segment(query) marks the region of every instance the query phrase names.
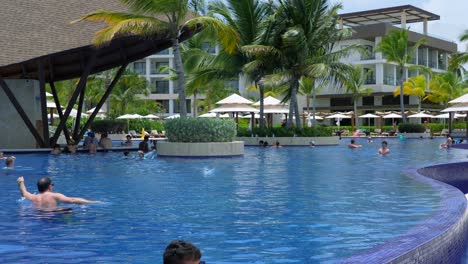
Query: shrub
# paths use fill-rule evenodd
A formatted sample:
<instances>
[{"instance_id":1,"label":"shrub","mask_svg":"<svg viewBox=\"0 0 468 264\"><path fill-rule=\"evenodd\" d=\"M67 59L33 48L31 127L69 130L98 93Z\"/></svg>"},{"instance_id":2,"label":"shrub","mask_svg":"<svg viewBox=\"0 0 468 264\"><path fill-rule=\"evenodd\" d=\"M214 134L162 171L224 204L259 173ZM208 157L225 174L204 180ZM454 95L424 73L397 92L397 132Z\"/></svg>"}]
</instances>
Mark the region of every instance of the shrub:
<instances>
[{"instance_id":1,"label":"shrub","mask_svg":"<svg viewBox=\"0 0 468 264\"><path fill-rule=\"evenodd\" d=\"M170 142L232 142L236 135L236 123L232 120L228 119L226 120L222 119L200 118L176 118L178 119L167 120L165 125L166 129L166 136Z\"/></svg>"},{"instance_id":2,"label":"shrub","mask_svg":"<svg viewBox=\"0 0 468 264\"><path fill-rule=\"evenodd\" d=\"M401 134L402 133L424 133L426 130L425 126L420 124L402 123L404 124L400 124L398 128Z\"/></svg>"},{"instance_id":3,"label":"shrub","mask_svg":"<svg viewBox=\"0 0 468 264\"><path fill-rule=\"evenodd\" d=\"M133 119L128 121L129 127L130 130L134 130L138 132L143 128L147 131L149 132L152 130L156 130L160 132L164 130L164 125L162 122L150 120L148 119Z\"/></svg>"},{"instance_id":4,"label":"shrub","mask_svg":"<svg viewBox=\"0 0 468 264\"><path fill-rule=\"evenodd\" d=\"M440 133L444 128L444 126L448 126L443 124L437 123L429 123L425 125L427 128L431 130L431 133Z\"/></svg>"},{"instance_id":5,"label":"shrub","mask_svg":"<svg viewBox=\"0 0 468 264\"><path fill-rule=\"evenodd\" d=\"M127 131L128 126L126 121L110 120L95 120L91 125L91 129L93 132L100 133L120 133L126 131Z\"/></svg>"},{"instance_id":6,"label":"shrub","mask_svg":"<svg viewBox=\"0 0 468 264\"><path fill-rule=\"evenodd\" d=\"M296 136L303 137L323 137L332 135L332 128L325 126L315 126L317 127L299 129L293 128L276 127L270 128L255 128L251 131L245 128L238 128L238 137L250 137L252 134L261 137L292 137Z\"/></svg>"}]
</instances>

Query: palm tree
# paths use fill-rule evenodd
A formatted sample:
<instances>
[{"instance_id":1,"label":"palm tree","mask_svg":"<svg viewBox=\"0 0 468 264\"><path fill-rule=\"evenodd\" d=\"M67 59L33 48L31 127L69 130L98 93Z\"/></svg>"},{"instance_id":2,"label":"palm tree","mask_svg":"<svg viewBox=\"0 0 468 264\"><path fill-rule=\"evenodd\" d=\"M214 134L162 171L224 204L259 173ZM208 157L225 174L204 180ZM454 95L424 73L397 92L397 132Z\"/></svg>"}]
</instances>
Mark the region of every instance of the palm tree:
<instances>
[{"instance_id":1,"label":"palm tree","mask_svg":"<svg viewBox=\"0 0 468 264\"><path fill-rule=\"evenodd\" d=\"M264 36L266 21L272 13L272 3L267 3L260 0L227 0L212 2L209 6L209 10L212 15L216 17L220 17L227 25L235 31L238 36L236 44L239 48L233 53L228 53L223 45L220 52L213 58L200 65L200 69L195 75L194 81L208 83L220 80L231 80L239 78L241 76L246 76L249 80L253 82L259 92L260 98L260 112L263 112L263 107L264 88L262 84L262 79L266 72L260 59L255 62L256 58L245 47L264 42ZM262 113L260 116L260 126L263 127L265 123Z\"/></svg>"},{"instance_id":2,"label":"palm tree","mask_svg":"<svg viewBox=\"0 0 468 264\"><path fill-rule=\"evenodd\" d=\"M105 11L107 10L99 10L86 15L75 22L84 20L107 23L107 27L97 32L93 40L96 45L102 45L122 36L135 35L143 37L151 37L160 34L165 34L171 39L174 57L174 61L177 78L177 89L179 93L180 114L182 118L187 116L185 88L185 78L180 49L180 37L185 26L195 30L199 27L215 32L228 53L234 52L236 48L236 41L237 35L235 31L228 27L221 21L213 17L197 16L195 12L191 12L191 7L196 7L200 6L200 1L196 0L119 0L129 7L132 13ZM187 19L194 14L195 18Z\"/></svg>"},{"instance_id":3,"label":"palm tree","mask_svg":"<svg viewBox=\"0 0 468 264\"><path fill-rule=\"evenodd\" d=\"M468 84L462 80L462 78L454 73L449 71L442 74L437 75L432 78L429 83L429 91L428 95L424 98L432 102L437 103L441 103L445 106L447 106L448 102L468 92Z\"/></svg>"},{"instance_id":4,"label":"palm tree","mask_svg":"<svg viewBox=\"0 0 468 264\"><path fill-rule=\"evenodd\" d=\"M113 115L118 116L123 114L130 108L134 108L144 100L138 96L141 95L149 95L147 80L143 77L141 77L138 73L128 70L126 70L115 87L110 96L110 103L115 106L111 108L114 110Z\"/></svg>"},{"instance_id":5,"label":"palm tree","mask_svg":"<svg viewBox=\"0 0 468 264\"><path fill-rule=\"evenodd\" d=\"M393 93L395 97L400 95L401 91L402 90L403 90L403 94L409 96L416 96L418 99L418 112L421 112L421 106L424 96L425 98L427 87L428 89L428 84L424 75L417 75L419 76L409 78L408 81L404 82L403 89L399 86L395 89Z\"/></svg>"},{"instance_id":6,"label":"palm tree","mask_svg":"<svg viewBox=\"0 0 468 264\"><path fill-rule=\"evenodd\" d=\"M278 72L269 76L270 79L277 80L279 84L288 84L289 88L284 100L290 100L290 117L295 116L296 122L296 127L301 128L301 124L297 99L297 94L299 90L299 81L303 76L308 77L314 80L327 83L336 81L338 74L346 68L345 64L339 62L339 58L355 47L353 46L343 50L333 52L333 45L351 33L348 29L339 29L335 26L338 24L338 17L337 13L342 5L329 5L328 1L324 0L279 0L280 5L275 17L274 33L269 47L263 47L264 51L270 49L270 53L277 56L281 62L281 67ZM292 117L288 121L288 127L292 127Z\"/></svg>"},{"instance_id":7,"label":"palm tree","mask_svg":"<svg viewBox=\"0 0 468 264\"><path fill-rule=\"evenodd\" d=\"M408 64L412 62L413 55L415 54L420 46L426 42L424 38L417 41L410 49L408 39L408 29L400 29L398 30L392 30L387 36L383 37L376 50L377 52L381 52L385 56L387 61L396 63L399 70L400 75L400 79L398 83L400 86L400 110L403 118L403 122L406 123L406 116L404 112L404 100L403 83L405 82L405 78L404 74Z\"/></svg>"},{"instance_id":8,"label":"palm tree","mask_svg":"<svg viewBox=\"0 0 468 264\"><path fill-rule=\"evenodd\" d=\"M351 94L353 102L355 123L357 127L358 122L357 103L358 99L364 95L368 95L372 93L372 89L364 87L364 85L369 76L372 75L372 71L367 71L365 74L361 65L357 66L350 66L348 70L344 72L344 74L340 76L340 78L345 89L348 94Z\"/></svg>"},{"instance_id":9,"label":"palm tree","mask_svg":"<svg viewBox=\"0 0 468 264\"><path fill-rule=\"evenodd\" d=\"M457 52L451 54L449 59L448 61L448 65L447 70L456 73L457 76L463 77L466 71L465 66L466 63L468 63L468 53L466 52Z\"/></svg>"}]
</instances>

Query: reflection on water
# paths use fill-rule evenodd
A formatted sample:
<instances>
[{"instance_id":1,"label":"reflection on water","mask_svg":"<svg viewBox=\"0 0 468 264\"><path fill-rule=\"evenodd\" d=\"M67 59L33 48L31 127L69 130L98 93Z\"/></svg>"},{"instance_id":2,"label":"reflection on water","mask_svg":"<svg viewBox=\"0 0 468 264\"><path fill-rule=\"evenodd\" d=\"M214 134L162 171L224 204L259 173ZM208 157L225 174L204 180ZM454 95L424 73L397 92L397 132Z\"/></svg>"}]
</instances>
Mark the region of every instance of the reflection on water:
<instances>
[{"instance_id":1,"label":"reflection on water","mask_svg":"<svg viewBox=\"0 0 468 264\"><path fill-rule=\"evenodd\" d=\"M389 156L383 157L376 154L380 141L369 144L362 139L363 149L350 150L346 147L347 141L343 141L341 146L309 148L246 148L245 157L228 159L166 159L142 160L124 157L122 153L109 153L51 156L19 155L16 164L34 169L29 171L0 172L0 181L5 191L0 194L4 204L0 214L0 251L2 263L37 263L38 259L51 263L77 262L102 263L161 263L162 250L172 239L187 239L200 246L208 263L322 263L333 262L374 246L405 232L427 218L436 210L441 210L439 194L424 184L413 181L401 173L403 169L424 164L467 159L464 150L438 150L439 140L391 140L389 146L392 152ZM15 178L24 175L29 191L35 191L35 183L42 176L52 176L57 191L68 195L106 201L105 205L71 206L73 214L40 213L26 201L17 202L19 195Z\"/></svg>"}]
</instances>

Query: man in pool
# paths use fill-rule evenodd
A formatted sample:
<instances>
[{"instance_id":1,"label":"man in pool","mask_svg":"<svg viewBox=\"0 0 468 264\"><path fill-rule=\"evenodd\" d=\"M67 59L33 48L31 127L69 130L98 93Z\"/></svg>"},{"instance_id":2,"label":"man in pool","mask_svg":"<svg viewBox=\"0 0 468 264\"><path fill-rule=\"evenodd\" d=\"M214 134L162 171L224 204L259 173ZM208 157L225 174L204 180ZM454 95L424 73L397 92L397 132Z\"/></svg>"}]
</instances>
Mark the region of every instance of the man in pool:
<instances>
[{"instance_id":1,"label":"man in pool","mask_svg":"<svg viewBox=\"0 0 468 264\"><path fill-rule=\"evenodd\" d=\"M29 200L38 206L42 209L51 210L57 209L59 203L84 204L89 204L100 203L102 202L87 200L82 198L72 197L68 197L60 193L53 192L53 187L54 185L49 177L44 177L40 179L37 183L39 194L32 194L27 191L24 181L24 179L22 176L17 179L18 186L22 196Z\"/></svg>"},{"instance_id":2,"label":"man in pool","mask_svg":"<svg viewBox=\"0 0 468 264\"><path fill-rule=\"evenodd\" d=\"M382 141L381 146L382 147L378 150L378 154L381 155L385 155L390 153L390 149L387 147L388 145L387 141Z\"/></svg>"},{"instance_id":3,"label":"man in pool","mask_svg":"<svg viewBox=\"0 0 468 264\"><path fill-rule=\"evenodd\" d=\"M180 240L175 240L170 243L166 248L163 257L163 263L166 264L203 264L206 262L200 260L202 255L199 249L191 243Z\"/></svg>"},{"instance_id":4,"label":"man in pool","mask_svg":"<svg viewBox=\"0 0 468 264\"><path fill-rule=\"evenodd\" d=\"M351 141L349 145L348 143L348 148L354 149L359 148L360 148L363 146L359 144L356 144L354 139L351 139Z\"/></svg>"},{"instance_id":5,"label":"man in pool","mask_svg":"<svg viewBox=\"0 0 468 264\"><path fill-rule=\"evenodd\" d=\"M16 157L12 156L5 158L5 162L6 168L13 169L14 167L14 165Z\"/></svg>"}]
</instances>

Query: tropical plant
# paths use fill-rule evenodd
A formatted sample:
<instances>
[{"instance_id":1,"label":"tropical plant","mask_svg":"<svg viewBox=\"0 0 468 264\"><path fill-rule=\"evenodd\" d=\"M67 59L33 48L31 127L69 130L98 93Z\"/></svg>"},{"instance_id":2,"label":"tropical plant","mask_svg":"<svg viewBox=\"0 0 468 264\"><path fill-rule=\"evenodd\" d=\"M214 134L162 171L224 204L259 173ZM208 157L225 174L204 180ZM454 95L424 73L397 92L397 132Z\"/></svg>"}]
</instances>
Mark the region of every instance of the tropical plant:
<instances>
[{"instance_id":1,"label":"tropical plant","mask_svg":"<svg viewBox=\"0 0 468 264\"><path fill-rule=\"evenodd\" d=\"M325 0L280 0L278 9L272 22L273 33L270 34L270 46L256 47L264 52L268 51L271 57L277 57L280 62L281 68L277 69L277 72L268 76L271 81L275 81L279 84L288 84L289 88L283 101L290 100L290 117L295 116L296 122L296 127L301 128L301 122L297 99L300 79L304 76L316 81L329 83L337 81L337 75L347 67L344 63L339 62L339 59L355 46L351 46L343 50L333 51L334 44L350 34L349 29L337 29L338 17L337 13L341 5L331 5ZM288 118L288 127L292 127L292 118Z\"/></svg>"},{"instance_id":2,"label":"tropical plant","mask_svg":"<svg viewBox=\"0 0 468 264\"><path fill-rule=\"evenodd\" d=\"M236 124L233 120L229 119L196 118L188 118L184 119L176 118L178 119L167 120L165 125L167 138L171 142L229 142L233 141L236 134Z\"/></svg>"},{"instance_id":3,"label":"tropical plant","mask_svg":"<svg viewBox=\"0 0 468 264\"><path fill-rule=\"evenodd\" d=\"M110 96L110 102L113 107L111 109L111 115L116 116L122 115L128 111L130 107L144 101L139 95L149 95L148 87L148 83L146 79L135 72L128 70L126 70L114 88Z\"/></svg>"},{"instance_id":4,"label":"tropical plant","mask_svg":"<svg viewBox=\"0 0 468 264\"><path fill-rule=\"evenodd\" d=\"M238 49L233 53L228 53L222 44L218 54L211 59L206 61L196 75L198 76L194 79L194 83L209 83L213 81L238 79L241 76L246 77L253 82L260 95L260 111L263 112L263 96L264 88L261 81L265 73L262 63L251 63L256 59L244 51L245 46L262 43L263 39L261 38L265 23L265 19L267 19L271 13L271 8L272 4L259 0L229 0L225 1L214 1L209 6L209 11L213 16L225 21L227 25L235 31L239 37L236 43ZM264 126L264 118L261 114L260 122L260 126Z\"/></svg>"},{"instance_id":5,"label":"tropical plant","mask_svg":"<svg viewBox=\"0 0 468 264\"><path fill-rule=\"evenodd\" d=\"M404 107L404 93L403 91L404 85L402 85L405 81L405 69L407 69L407 65L411 63L414 55L417 51L420 46L426 42L426 39L423 38L419 40L411 47L409 47L408 33L408 29L400 29L398 30L392 30L387 36L383 37L376 50L377 52L381 52L385 57L387 61L396 63L399 70L400 75L400 79L398 83L400 86L400 110L402 115L403 123L406 123L406 117Z\"/></svg>"},{"instance_id":6,"label":"tropical plant","mask_svg":"<svg viewBox=\"0 0 468 264\"><path fill-rule=\"evenodd\" d=\"M361 65L355 66L350 66L340 77L342 83L345 89L346 93L351 94L352 100L353 100L354 112L355 123L357 127L358 122L357 103L359 98L365 95L370 95L373 89L364 87L364 85L369 76L371 76L373 72L368 70L365 74Z\"/></svg>"},{"instance_id":7,"label":"tropical plant","mask_svg":"<svg viewBox=\"0 0 468 264\"><path fill-rule=\"evenodd\" d=\"M468 52L457 52L451 54L449 59L448 61L448 65L447 70L455 73L458 77L463 77L466 71L465 66L466 63L468 63Z\"/></svg>"},{"instance_id":8,"label":"tropical plant","mask_svg":"<svg viewBox=\"0 0 468 264\"><path fill-rule=\"evenodd\" d=\"M107 24L105 28L96 32L93 42L97 45L102 45L111 41L116 38L132 35L140 36L145 38L163 34L168 36L171 40L174 57L174 64L177 77L177 89L179 93L180 114L183 118L187 116L185 88L185 77L179 44L181 36L185 28L193 30L197 30L201 28L215 32L225 49L228 53L233 52L236 48L237 33L222 22L216 18L196 15L196 12L191 13L192 8L200 6L200 1L196 0L119 0L129 7L132 13L107 11L108 10L97 10L86 15L75 22L86 20L88 21L103 22ZM190 15L195 15L194 17L189 19Z\"/></svg>"},{"instance_id":9,"label":"tropical plant","mask_svg":"<svg viewBox=\"0 0 468 264\"><path fill-rule=\"evenodd\" d=\"M436 75L429 81L429 92L425 98L423 98L435 103L441 103L446 106L448 105L448 102L468 92L468 84L462 80L462 78L458 76L453 72L448 71L440 75Z\"/></svg>"},{"instance_id":10,"label":"tropical plant","mask_svg":"<svg viewBox=\"0 0 468 264\"><path fill-rule=\"evenodd\" d=\"M403 89L399 86L395 89L393 93L395 97L400 95L401 91L402 90L403 90L403 94L409 96L416 96L418 99L418 112L421 112L421 105L424 97L429 86L425 76L423 75L417 75L419 76L411 77L407 80L409 81L404 82Z\"/></svg>"}]
</instances>

